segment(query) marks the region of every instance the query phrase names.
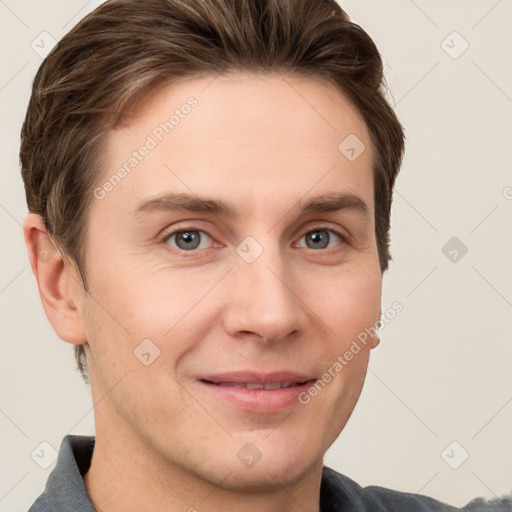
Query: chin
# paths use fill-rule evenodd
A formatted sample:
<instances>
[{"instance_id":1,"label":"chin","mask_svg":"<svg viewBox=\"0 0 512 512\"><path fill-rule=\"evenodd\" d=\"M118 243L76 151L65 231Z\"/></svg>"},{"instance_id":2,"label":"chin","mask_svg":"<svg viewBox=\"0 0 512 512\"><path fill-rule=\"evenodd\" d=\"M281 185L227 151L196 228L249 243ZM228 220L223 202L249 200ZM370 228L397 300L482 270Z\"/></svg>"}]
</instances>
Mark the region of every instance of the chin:
<instances>
[{"instance_id":1,"label":"chin","mask_svg":"<svg viewBox=\"0 0 512 512\"><path fill-rule=\"evenodd\" d=\"M293 486L303 480L308 473L318 464L322 465L322 454L312 452L310 447L291 442L274 444L270 442L271 436L266 443L257 441L259 448L254 443L237 443L237 449L226 449L221 453L211 453L212 464L209 468L204 465L197 471L203 473L203 478L208 474L205 479L227 489L243 492L259 492L276 490L285 487Z\"/></svg>"},{"instance_id":2,"label":"chin","mask_svg":"<svg viewBox=\"0 0 512 512\"><path fill-rule=\"evenodd\" d=\"M218 485L226 489L235 490L242 492L268 492L296 485L303 480L314 464L315 463L305 464L302 460L302 464L297 464L296 460L288 460L278 464L275 459L265 463L261 459L256 465L251 468L237 466L234 468L230 468L231 472L225 471L230 475ZM219 479L218 475L216 472L216 483Z\"/></svg>"}]
</instances>

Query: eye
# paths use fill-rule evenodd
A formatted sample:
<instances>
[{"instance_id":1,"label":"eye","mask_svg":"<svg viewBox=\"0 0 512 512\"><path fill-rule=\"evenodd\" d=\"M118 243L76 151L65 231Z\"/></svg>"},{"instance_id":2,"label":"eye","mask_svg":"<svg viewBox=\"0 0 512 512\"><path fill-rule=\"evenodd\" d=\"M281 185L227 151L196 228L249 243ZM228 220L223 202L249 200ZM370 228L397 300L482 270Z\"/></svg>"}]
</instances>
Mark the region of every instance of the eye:
<instances>
[{"instance_id":1,"label":"eye","mask_svg":"<svg viewBox=\"0 0 512 512\"><path fill-rule=\"evenodd\" d=\"M204 238L212 240L204 231L195 229L187 229L183 230L175 231L164 238L162 241L171 245L171 241L175 238L175 247L180 250L188 251L207 248L208 243L206 247L201 247Z\"/></svg>"},{"instance_id":2,"label":"eye","mask_svg":"<svg viewBox=\"0 0 512 512\"><path fill-rule=\"evenodd\" d=\"M334 239L339 239L342 243L345 239L337 232L329 228L325 227L317 227L317 228L306 233L301 239L305 238L306 242L306 247L312 249L323 249L328 248L329 243L331 242L333 238L330 234L334 234Z\"/></svg>"},{"instance_id":3,"label":"eye","mask_svg":"<svg viewBox=\"0 0 512 512\"><path fill-rule=\"evenodd\" d=\"M189 252L201 249L207 249L213 240L205 231L198 229L190 228L186 229L177 230L166 235L161 241L166 244L170 245L179 250ZM306 247L314 250L330 248L329 245L332 241L338 239L338 244L345 241L343 236L336 231L326 227L319 227L309 231L302 236L300 240L305 239ZM293 247L305 247L298 243Z\"/></svg>"}]
</instances>

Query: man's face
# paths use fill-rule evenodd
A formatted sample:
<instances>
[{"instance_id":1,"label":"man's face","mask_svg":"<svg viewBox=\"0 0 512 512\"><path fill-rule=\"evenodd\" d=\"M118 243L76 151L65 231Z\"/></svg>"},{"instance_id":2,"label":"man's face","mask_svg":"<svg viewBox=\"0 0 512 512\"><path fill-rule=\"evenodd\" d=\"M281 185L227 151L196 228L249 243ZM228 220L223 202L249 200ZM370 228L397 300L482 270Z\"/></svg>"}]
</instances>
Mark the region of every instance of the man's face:
<instances>
[{"instance_id":1,"label":"man's face","mask_svg":"<svg viewBox=\"0 0 512 512\"><path fill-rule=\"evenodd\" d=\"M347 423L363 387L371 344L359 344L359 350L349 362L344 356L358 335L380 318L381 275L375 238L372 163L369 134L361 117L334 86L310 79L272 75L231 74L183 81L163 88L153 95L133 122L111 133L106 143L105 169L92 202L88 223L86 265L91 293L78 305L88 340L89 363L98 435L119 436L154 462L183 470L226 487L255 488L296 481L321 462L322 456ZM169 194L182 194L230 204L231 213L170 208ZM353 195L368 207L366 216L354 198L335 208L302 210L308 202L326 194ZM263 382L277 382L293 385L283 389L253 389ZM165 123L178 108L172 130ZM191 96L198 102L191 108L183 107ZM129 172L116 172L128 162ZM308 392L317 379L317 392Z\"/></svg>"}]
</instances>

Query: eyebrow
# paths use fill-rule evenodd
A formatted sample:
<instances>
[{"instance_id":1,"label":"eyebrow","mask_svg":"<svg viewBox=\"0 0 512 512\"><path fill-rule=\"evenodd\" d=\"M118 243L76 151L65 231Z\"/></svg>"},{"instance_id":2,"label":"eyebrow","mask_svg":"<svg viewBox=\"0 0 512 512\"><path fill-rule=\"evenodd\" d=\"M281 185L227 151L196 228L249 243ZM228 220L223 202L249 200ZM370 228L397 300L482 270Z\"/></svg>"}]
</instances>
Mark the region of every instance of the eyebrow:
<instances>
[{"instance_id":1,"label":"eyebrow","mask_svg":"<svg viewBox=\"0 0 512 512\"><path fill-rule=\"evenodd\" d=\"M236 218L239 214L238 210L232 205L223 200L182 193L166 193L141 201L132 212L135 218L149 213L163 211L184 211L209 213L229 218ZM361 197L351 193L327 193L310 199L303 203L301 199L297 202L301 204L300 212L306 214L332 212L347 210L359 213L366 220L370 219L370 209Z\"/></svg>"}]
</instances>

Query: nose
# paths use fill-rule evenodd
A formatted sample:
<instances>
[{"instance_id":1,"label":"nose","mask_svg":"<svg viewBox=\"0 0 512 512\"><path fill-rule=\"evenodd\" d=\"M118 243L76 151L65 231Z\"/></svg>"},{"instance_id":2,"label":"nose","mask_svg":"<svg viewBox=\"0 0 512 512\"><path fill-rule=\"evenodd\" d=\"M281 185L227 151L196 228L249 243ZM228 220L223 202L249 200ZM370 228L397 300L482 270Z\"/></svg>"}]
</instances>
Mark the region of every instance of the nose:
<instances>
[{"instance_id":1,"label":"nose","mask_svg":"<svg viewBox=\"0 0 512 512\"><path fill-rule=\"evenodd\" d=\"M291 338L305 332L308 321L308 315L307 298L301 296L301 291L294 276L293 270L283 258L278 248L271 250L267 247L259 257L251 263L239 259L230 275L232 290L229 301L224 312L224 326L226 330L232 337L245 340L252 339L268 344L275 344L282 340Z\"/></svg>"}]
</instances>

